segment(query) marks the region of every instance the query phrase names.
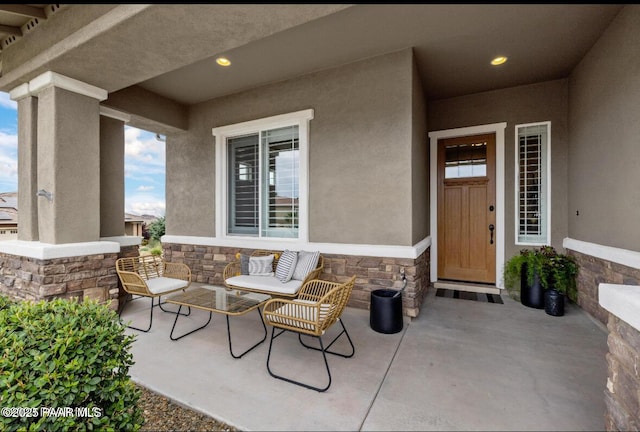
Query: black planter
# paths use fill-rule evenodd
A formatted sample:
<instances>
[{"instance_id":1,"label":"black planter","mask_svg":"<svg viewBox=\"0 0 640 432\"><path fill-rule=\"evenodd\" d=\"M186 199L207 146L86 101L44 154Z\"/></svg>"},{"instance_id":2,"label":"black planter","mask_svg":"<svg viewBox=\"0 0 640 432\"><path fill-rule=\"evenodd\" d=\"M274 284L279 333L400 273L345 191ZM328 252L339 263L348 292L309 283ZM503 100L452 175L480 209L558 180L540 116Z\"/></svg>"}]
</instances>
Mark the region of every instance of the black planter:
<instances>
[{"instance_id":1,"label":"black planter","mask_svg":"<svg viewBox=\"0 0 640 432\"><path fill-rule=\"evenodd\" d=\"M527 265L523 264L521 268L521 303L526 306L539 309L544 308L545 301L544 294L544 290L541 284L539 276L536 271L534 278L533 284L529 287L527 273Z\"/></svg>"},{"instance_id":2,"label":"black planter","mask_svg":"<svg viewBox=\"0 0 640 432\"><path fill-rule=\"evenodd\" d=\"M550 315L555 316L564 316L564 296L565 295L554 289L549 289L545 291L544 300L545 298L545 312Z\"/></svg>"},{"instance_id":3,"label":"black planter","mask_svg":"<svg viewBox=\"0 0 640 432\"><path fill-rule=\"evenodd\" d=\"M379 289L371 292L370 303L370 325L373 330L380 333L390 334L400 332L403 328L402 293L391 289Z\"/></svg>"}]
</instances>

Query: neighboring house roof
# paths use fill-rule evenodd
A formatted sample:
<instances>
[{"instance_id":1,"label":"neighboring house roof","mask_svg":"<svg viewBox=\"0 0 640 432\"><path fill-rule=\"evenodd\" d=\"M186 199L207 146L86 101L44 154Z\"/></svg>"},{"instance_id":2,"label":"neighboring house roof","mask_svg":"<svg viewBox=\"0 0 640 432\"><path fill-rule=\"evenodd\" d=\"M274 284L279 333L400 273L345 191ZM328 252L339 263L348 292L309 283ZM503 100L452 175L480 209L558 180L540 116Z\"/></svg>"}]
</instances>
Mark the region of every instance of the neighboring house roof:
<instances>
[{"instance_id":1,"label":"neighboring house roof","mask_svg":"<svg viewBox=\"0 0 640 432\"><path fill-rule=\"evenodd\" d=\"M16 225L18 212L17 207L17 192L7 192L5 193L0 193L0 225Z\"/></svg>"}]
</instances>

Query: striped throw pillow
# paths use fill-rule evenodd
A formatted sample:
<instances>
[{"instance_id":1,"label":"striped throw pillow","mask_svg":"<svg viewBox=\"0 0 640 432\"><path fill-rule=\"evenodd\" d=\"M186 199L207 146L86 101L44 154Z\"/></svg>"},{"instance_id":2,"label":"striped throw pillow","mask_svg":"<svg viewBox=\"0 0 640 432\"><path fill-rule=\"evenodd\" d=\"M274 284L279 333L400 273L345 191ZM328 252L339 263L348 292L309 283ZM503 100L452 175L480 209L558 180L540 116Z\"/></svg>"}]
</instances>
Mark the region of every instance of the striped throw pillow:
<instances>
[{"instance_id":1,"label":"striped throw pillow","mask_svg":"<svg viewBox=\"0 0 640 432\"><path fill-rule=\"evenodd\" d=\"M276 266L275 277L279 280L284 283L289 281L292 277L295 269L298 258L298 253L294 251L285 250L281 255Z\"/></svg>"},{"instance_id":2,"label":"striped throw pillow","mask_svg":"<svg viewBox=\"0 0 640 432\"><path fill-rule=\"evenodd\" d=\"M318 263L320 252L318 251L313 252L305 251L300 251L298 254L298 260L293 274L292 279L305 281L304 280L309 274L309 273L315 269Z\"/></svg>"},{"instance_id":3,"label":"striped throw pillow","mask_svg":"<svg viewBox=\"0 0 640 432\"><path fill-rule=\"evenodd\" d=\"M269 256L254 257L250 257L249 262L249 275L260 276L273 276L273 263L274 255L267 255Z\"/></svg>"}]
</instances>

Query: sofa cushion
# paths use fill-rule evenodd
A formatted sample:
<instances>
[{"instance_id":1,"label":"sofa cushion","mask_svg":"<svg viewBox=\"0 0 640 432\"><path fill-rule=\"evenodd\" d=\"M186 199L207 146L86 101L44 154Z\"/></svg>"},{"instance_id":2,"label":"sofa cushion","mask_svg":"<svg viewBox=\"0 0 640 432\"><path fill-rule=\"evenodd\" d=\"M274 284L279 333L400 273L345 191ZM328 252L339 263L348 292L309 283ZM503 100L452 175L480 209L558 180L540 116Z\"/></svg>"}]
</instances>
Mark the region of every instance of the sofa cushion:
<instances>
[{"instance_id":1,"label":"sofa cushion","mask_svg":"<svg viewBox=\"0 0 640 432\"><path fill-rule=\"evenodd\" d=\"M189 282L184 280L172 278L164 277L157 277L155 278L151 278L146 281L147 286L150 292L157 295L160 294L177 290L188 286Z\"/></svg>"},{"instance_id":2,"label":"sofa cushion","mask_svg":"<svg viewBox=\"0 0 640 432\"><path fill-rule=\"evenodd\" d=\"M275 272L275 277L279 280L284 283L289 281L292 277L295 269L298 257L298 253L294 251L285 250L281 255L278 261Z\"/></svg>"},{"instance_id":3,"label":"sofa cushion","mask_svg":"<svg viewBox=\"0 0 640 432\"><path fill-rule=\"evenodd\" d=\"M241 275L226 279L225 283L239 288L245 288L282 294L292 295L298 292L302 285L302 281L296 280L291 280L285 283L283 283L274 277L270 277L246 275Z\"/></svg>"}]
</instances>

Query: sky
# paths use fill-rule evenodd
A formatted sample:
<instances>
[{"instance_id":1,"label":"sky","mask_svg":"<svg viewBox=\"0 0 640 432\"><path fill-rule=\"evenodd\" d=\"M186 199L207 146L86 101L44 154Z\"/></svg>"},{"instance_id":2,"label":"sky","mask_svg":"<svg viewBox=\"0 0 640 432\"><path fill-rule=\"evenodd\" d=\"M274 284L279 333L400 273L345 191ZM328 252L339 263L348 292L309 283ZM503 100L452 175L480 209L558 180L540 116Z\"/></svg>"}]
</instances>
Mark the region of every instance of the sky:
<instances>
[{"instance_id":1,"label":"sky","mask_svg":"<svg viewBox=\"0 0 640 432\"><path fill-rule=\"evenodd\" d=\"M154 133L131 127L125 125L125 212L138 215L147 214L157 216L165 216L165 143L157 140ZM10 100L8 93L0 92L0 192L17 192L17 103Z\"/></svg>"}]
</instances>

